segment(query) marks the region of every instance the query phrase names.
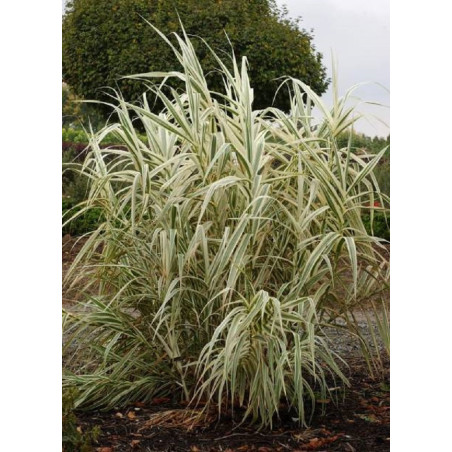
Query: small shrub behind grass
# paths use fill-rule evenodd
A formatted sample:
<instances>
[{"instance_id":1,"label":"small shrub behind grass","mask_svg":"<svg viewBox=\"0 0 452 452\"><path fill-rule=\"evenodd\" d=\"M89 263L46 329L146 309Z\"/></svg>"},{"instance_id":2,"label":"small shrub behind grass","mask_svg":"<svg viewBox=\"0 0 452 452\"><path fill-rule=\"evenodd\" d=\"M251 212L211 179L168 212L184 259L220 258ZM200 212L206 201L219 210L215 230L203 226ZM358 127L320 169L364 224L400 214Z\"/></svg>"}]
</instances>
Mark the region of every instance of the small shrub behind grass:
<instances>
[{"instance_id":1,"label":"small shrub behind grass","mask_svg":"<svg viewBox=\"0 0 452 452\"><path fill-rule=\"evenodd\" d=\"M376 212L378 213L374 213L373 225L371 227L371 219L370 214L362 214L362 220L368 234L390 241L390 215Z\"/></svg>"},{"instance_id":2,"label":"small shrub behind grass","mask_svg":"<svg viewBox=\"0 0 452 452\"><path fill-rule=\"evenodd\" d=\"M78 391L74 388L63 390L62 405L62 452L93 452L94 450L93 444L97 441L100 433L100 428L97 426L84 432L83 431L78 423L78 419L74 412L74 401Z\"/></svg>"},{"instance_id":3,"label":"small shrub behind grass","mask_svg":"<svg viewBox=\"0 0 452 452\"><path fill-rule=\"evenodd\" d=\"M79 216L75 218L66 224L63 223L69 218L82 211L82 207L79 202L73 199L63 199L62 202L63 224L62 233L63 235L68 234L75 236L81 235L88 232L91 232L97 229L102 220L102 210L98 208L93 208L85 211Z\"/></svg>"}]
</instances>

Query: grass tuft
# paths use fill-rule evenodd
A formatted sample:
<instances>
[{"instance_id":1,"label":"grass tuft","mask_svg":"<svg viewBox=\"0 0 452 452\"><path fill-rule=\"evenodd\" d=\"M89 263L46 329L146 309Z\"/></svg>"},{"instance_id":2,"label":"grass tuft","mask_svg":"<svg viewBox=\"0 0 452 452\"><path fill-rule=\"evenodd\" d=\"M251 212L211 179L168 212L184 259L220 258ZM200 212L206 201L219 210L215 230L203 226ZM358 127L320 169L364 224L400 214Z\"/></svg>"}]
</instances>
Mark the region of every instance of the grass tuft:
<instances>
[{"instance_id":1,"label":"grass tuft","mask_svg":"<svg viewBox=\"0 0 452 452\"><path fill-rule=\"evenodd\" d=\"M291 113L287 114L275 108L253 111L253 91L249 82L246 59L234 61L232 72L212 50L224 80L224 95L210 91L190 39L176 35L179 48L175 52L183 68L183 72L139 74L149 90L158 96L165 108L157 114L148 104L146 92L140 104L127 103L118 92L112 105L119 121L91 135L87 157L77 170L87 179L89 195L75 215L96 209L102 221L89 237L69 272L65 283L87 292L86 301L76 311L64 312L65 356L64 386L77 387L76 408L108 408L168 395L177 401L189 400L194 409L201 404L205 414L214 409L218 417L231 408L242 418L271 428L283 405L295 411L301 425L306 425L314 409L316 394L326 399L332 379L347 385L340 357L333 352L324 328L342 323L359 336L352 310L387 286L388 273L381 240L369 234L360 214L367 212L372 223L375 201L383 213L390 200L379 189L374 171L385 152L355 154L349 144L341 147L337 139L357 118L345 99L336 98L331 109L307 86L294 78L283 81L290 86ZM171 78L184 81L185 91L171 90ZM103 139L113 136L119 146L102 147ZM312 119L313 105L323 114L321 121ZM371 361L370 347L363 343ZM145 130L145 139L137 130Z\"/></svg>"}]
</instances>

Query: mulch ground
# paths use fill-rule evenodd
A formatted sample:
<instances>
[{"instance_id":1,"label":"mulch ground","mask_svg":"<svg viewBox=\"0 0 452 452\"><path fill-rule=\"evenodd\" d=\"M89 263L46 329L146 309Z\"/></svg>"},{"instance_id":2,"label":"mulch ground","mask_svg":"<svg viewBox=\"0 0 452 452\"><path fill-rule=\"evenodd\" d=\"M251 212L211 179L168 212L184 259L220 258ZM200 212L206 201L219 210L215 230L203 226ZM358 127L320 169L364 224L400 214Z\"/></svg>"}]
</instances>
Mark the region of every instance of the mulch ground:
<instances>
[{"instance_id":1,"label":"mulch ground","mask_svg":"<svg viewBox=\"0 0 452 452\"><path fill-rule=\"evenodd\" d=\"M372 379L365 363L356 357L351 364L349 378L352 387L345 390L337 403L333 400L324 400L323 409L319 406L308 429L299 427L287 412L277 424L273 431L257 430L258 427L238 426L228 414L218 423L196 426L189 430L183 423L176 420L186 407L172 403L167 399L154 399L150 404L138 403L125 409L120 409L107 412L76 412L78 423L82 431L87 431L96 426L100 427L100 435L93 449L98 452L169 451L211 452L222 451L234 452L307 451L331 452L335 451L360 452L384 452L390 450L390 417L389 362L385 362L385 369L383 377ZM63 274L81 247L80 241L74 248L74 238L66 237L63 241ZM154 422L159 418L167 422Z\"/></svg>"},{"instance_id":2,"label":"mulch ground","mask_svg":"<svg viewBox=\"0 0 452 452\"><path fill-rule=\"evenodd\" d=\"M188 431L175 421L166 425L149 425L157 416L172 418L185 409L183 406L169 403L167 399L156 399L148 404L138 403L125 409L105 412L76 413L83 432L98 425L102 431L94 449L99 452L156 451L168 451L213 452L220 451L237 452L254 451L258 452L281 451L338 451L381 452L390 450L389 370L383 379L371 379L364 363L355 363L351 379L351 389L346 390L344 397L337 405L332 401L325 401L324 410L318 409L308 429L299 428L289 416L281 420L273 431L267 431L247 426L238 427L230 417L204 428L200 426Z\"/></svg>"}]
</instances>

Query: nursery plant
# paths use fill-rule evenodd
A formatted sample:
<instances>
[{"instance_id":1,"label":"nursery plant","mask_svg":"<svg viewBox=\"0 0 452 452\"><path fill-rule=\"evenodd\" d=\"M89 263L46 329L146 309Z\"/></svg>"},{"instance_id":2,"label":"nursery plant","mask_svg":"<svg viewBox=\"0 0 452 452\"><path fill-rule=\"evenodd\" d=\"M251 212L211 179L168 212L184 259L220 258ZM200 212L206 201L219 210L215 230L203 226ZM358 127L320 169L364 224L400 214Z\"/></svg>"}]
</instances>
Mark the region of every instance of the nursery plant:
<instances>
[{"instance_id":1,"label":"nursery plant","mask_svg":"<svg viewBox=\"0 0 452 452\"><path fill-rule=\"evenodd\" d=\"M141 103L129 103L117 92L109 105L116 113L118 121L91 135L87 157L77 170L89 181L89 195L75 215L97 208L103 218L97 229L87 235L87 241L71 267L65 283L86 293L86 301L63 313L64 353L64 386L77 388L76 408L105 409L168 395L205 412L223 413L231 409L238 418L272 428L284 405L295 413L301 425L307 425L319 393L325 399L334 381L347 385L344 356L336 354L327 333L332 327L356 336L372 367L372 355L353 313L355 309L388 286L388 263L380 251L383 241L368 233L360 215L364 208L373 222L374 210L384 213L389 199L381 193L373 171L385 152L354 154L350 145L338 147L337 137L352 126L358 115L346 102L352 90L340 99L336 92L331 109L305 83L289 77L280 82L290 88L290 113L274 108L253 110L253 90L249 82L246 57L239 61L231 55L232 70L204 43L215 59L224 83L224 93L212 92L189 37L176 35L178 48L160 33L181 64L182 72L157 72L130 76L143 82L144 92ZM153 112L146 98L150 92L159 97L165 109L158 113ZM113 136L121 146L101 147L106 136ZM184 83L183 91L170 88L173 78ZM147 135L143 140L136 127L138 122ZM318 120L312 116L313 106L322 114Z\"/></svg>"}]
</instances>

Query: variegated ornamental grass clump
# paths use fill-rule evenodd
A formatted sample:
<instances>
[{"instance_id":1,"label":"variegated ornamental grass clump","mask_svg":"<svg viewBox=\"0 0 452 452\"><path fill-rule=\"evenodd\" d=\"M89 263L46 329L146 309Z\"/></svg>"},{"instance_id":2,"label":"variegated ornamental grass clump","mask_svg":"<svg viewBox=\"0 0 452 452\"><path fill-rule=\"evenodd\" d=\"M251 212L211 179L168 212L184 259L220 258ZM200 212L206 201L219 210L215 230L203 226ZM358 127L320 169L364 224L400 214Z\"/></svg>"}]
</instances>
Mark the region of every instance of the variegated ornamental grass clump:
<instances>
[{"instance_id":1,"label":"variegated ornamental grass clump","mask_svg":"<svg viewBox=\"0 0 452 452\"><path fill-rule=\"evenodd\" d=\"M65 357L64 385L78 386L78 407L113 407L135 400L146 401L157 395L167 395L222 412L232 406L241 406L240 416L271 427L283 400L298 413L301 424L306 424L318 392L326 396L331 378L348 383L323 329L341 319L351 332L360 333L351 311L364 299L384 289L387 278L387 263L378 251L379 240L368 235L361 220L361 209L377 200L384 207L388 200L379 191L373 171L385 149L377 155L356 154L350 147L339 149L335 138L354 123L353 110L345 105L346 99L336 98L332 109L326 108L311 89L298 80L288 79L292 107L289 115L274 108L255 112L245 58L240 64L233 58L231 71L212 50L224 80L224 93L211 92L188 37L177 37L179 48L173 48L184 70L180 72L137 75L165 106L159 114L153 112L145 94L140 105L125 102L119 94L112 105L119 121L91 137L89 155L79 169L90 181L90 193L83 209L102 208L104 222L90 235L67 277L67 283L87 291L83 308L64 313ZM124 147L101 148L103 137L113 134ZM184 82L184 92L170 89L172 77ZM324 117L314 124L310 107L316 106ZM137 122L146 131L146 141L136 129Z\"/></svg>"}]
</instances>

